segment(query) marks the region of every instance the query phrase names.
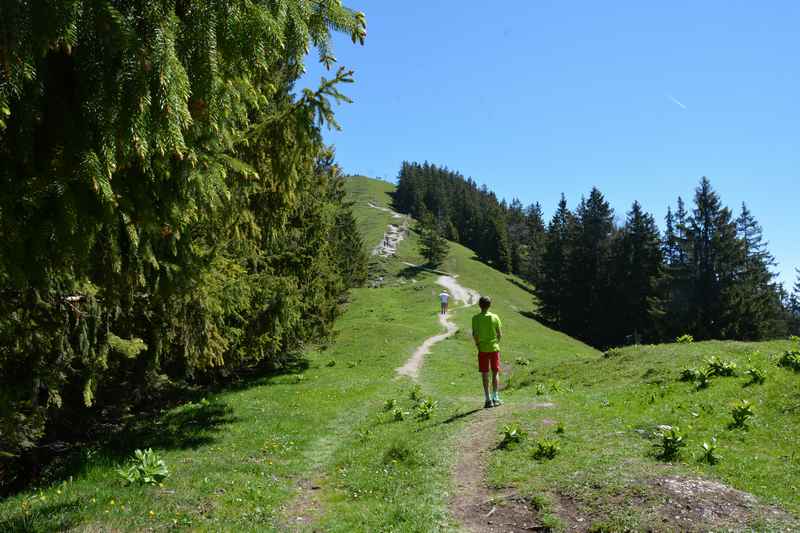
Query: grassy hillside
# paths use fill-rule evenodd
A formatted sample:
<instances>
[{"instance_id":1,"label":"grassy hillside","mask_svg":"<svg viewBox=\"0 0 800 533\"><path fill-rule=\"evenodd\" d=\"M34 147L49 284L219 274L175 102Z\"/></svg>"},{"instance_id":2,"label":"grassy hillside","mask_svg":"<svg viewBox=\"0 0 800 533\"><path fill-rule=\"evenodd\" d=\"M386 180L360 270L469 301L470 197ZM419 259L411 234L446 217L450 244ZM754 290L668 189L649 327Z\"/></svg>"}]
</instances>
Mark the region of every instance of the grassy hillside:
<instances>
[{"instance_id":1,"label":"grassy hillside","mask_svg":"<svg viewBox=\"0 0 800 533\"><path fill-rule=\"evenodd\" d=\"M489 483L523 497L538 511L537 524L582 531L703 529L692 513L701 511L723 526L725 513L747 527L763 531L792 518L762 507L773 503L797 514L800 458L796 452L800 374L777 367L771 355L789 348L789 343L705 343L627 348L608 356L530 319L534 299L524 283L478 262L470 250L454 244L443 269L457 275L460 284L492 296L503 322L504 406L486 415L469 325L475 307L454 309L451 317L460 330L433 348L420 372L419 387L394 372L426 338L442 330L437 321L437 274L405 263L420 264L414 233L399 245L398 257L373 260L383 278L378 287L354 290L331 344L308 351L308 368L244 380L235 386L151 416L132 416L127 427L101 446L87 445L60 469L46 471L40 487L0 501L0 531L185 529L195 531L373 531L422 532L459 530L451 506L452 497L466 488L454 485L452 473L477 427L486 434ZM369 249L379 242L392 215L367 205L390 205L391 183L353 177L346 183ZM677 380L682 365L702 366L711 354L736 361L740 374L751 362L767 370L765 384L745 386L745 377L715 377L705 390ZM159 486L126 485L115 471L136 448L152 447L165 461L172 474ZM746 514L731 493L708 491L690 498L674 494L674 486L701 477L719 480L759 497ZM688 446L670 463L653 454L653 429L666 423L686 430ZM730 402L742 398L752 400L756 416L746 429L728 429ZM510 449L496 448L503 424L518 423L529 437ZM699 445L716 434L721 461L715 466L698 463ZM534 443L543 437L556 441L561 451L551 460L533 458ZM429 418L418 417L411 394L437 402Z\"/></svg>"}]
</instances>

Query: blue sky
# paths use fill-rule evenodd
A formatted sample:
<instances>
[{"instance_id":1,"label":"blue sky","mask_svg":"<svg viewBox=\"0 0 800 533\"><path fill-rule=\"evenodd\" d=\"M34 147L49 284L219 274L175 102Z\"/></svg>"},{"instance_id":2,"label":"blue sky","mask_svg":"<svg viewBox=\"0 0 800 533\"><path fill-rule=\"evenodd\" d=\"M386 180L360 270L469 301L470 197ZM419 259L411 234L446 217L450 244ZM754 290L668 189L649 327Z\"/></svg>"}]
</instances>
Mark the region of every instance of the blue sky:
<instances>
[{"instance_id":1,"label":"blue sky","mask_svg":"<svg viewBox=\"0 0 800 533\"><path fill-rule=\"evenodd\" d=\"M353 45L347 36L335 37L335 52L340 64L355 70L356 83L343 89L355 102L336 109L342 132L326 132L326 140L336 145L338 161L347 172L394 180L403 160L429 161L462 172L507 198L517 197L525 203L541 202L548 218L563 191L572 207L595 185L604 193L621 219L636 199L662 223L667 208L680 195L689 201L701 176L708 176L725 204L737 210L744 200L759 220L787 285L794 281L794 268L800 265L800 248L795 241L800 225L797 209L800 198L800 35L796 28L800 15L800 2L764 2L720 1L685 2L507 1L344 1L345 5L366 12L369 34L364 47ZM311 57L303 84L313 85L325 71Z\"/></svg>"}]
</instances>

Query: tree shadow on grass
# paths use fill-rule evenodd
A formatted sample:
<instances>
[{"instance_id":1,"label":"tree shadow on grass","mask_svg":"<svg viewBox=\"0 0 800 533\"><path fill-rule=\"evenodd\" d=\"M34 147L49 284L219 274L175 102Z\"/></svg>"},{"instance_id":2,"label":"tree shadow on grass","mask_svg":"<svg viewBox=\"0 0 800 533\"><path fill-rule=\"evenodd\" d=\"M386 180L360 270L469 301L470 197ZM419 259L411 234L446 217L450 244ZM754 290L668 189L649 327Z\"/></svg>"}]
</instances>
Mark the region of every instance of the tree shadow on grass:
<instances>
[{"instance_id":1,"label":"tree shadow on grass","mask_svg":"<svg viewBox=\"0 0 800 533\"><path fill-rule=\"evenodd\" d=\"M510 276L506 276L506 280L517 287L534 296L535 296L535 292L534 288L517 280Z\"/></svg>"}]
</instances>

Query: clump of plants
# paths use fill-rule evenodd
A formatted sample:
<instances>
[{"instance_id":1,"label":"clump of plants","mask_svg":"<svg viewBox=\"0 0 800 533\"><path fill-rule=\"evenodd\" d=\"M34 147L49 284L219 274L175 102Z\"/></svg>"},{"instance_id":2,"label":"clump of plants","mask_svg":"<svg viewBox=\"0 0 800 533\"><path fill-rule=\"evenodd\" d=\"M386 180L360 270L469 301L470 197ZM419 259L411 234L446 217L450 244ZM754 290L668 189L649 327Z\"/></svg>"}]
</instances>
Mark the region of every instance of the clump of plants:
<instances>
[{"instance_id":1,"label":"clump of plants","mask_svg":"<svg viewBox=\"0 0 800 533\"><path fill-rule=\"evenodd\" d=\"M688 334L684 334L676 338L675 342L679 344L690 344L694 342L694 339L692 335Z\"/></svg>"},{"instance_id":2,"label":"clump of plants","mask_svg":"<svg viewBox=\"0 0 800 533\"><path fill-rule=\"evenodd\" d=\"M430 419L438 406L438 402L430 398L428 398L418 403L416 407L416 417L420 420L426 420Z\"/></svg>"},{"instance_id":3,"label":"clump of plants","mask_svg":"<svg viewBox=\"0 0 800 533\"><path fill-rule=\"evenodd\" d=\"M619 357L622 353L622 349L620 348L610 348L603 353L603 357L606 358Z\"/></svg>"},{"instance_id":4,"label":"clump of plants","mask_svg":"<svg viewBox=\"0 0 800 533\"><path fill-rule=\"evenodd\" d=\"M742 399L735 403L732 408L731 413L733 421L729 427L736 428L746 428L749 420L755 416L751 402L745 399Z\"/></svg>"},{"instance_id":5,"label":"clump of plants","mask_svg":"<svg viewBox=\"0 0 800 533\"><path fill-rule=\"evenodd\" d=\"M564 434L565 432L565 427L563 423L564 422L558 422L555 432L557 434Z\"/></svg>"},{"instance_id":6,"label":"clump of plants","mask_svg":"<svg viewBox=\"0 0 800 533\"><path fill-rule=\"evenodd\" d=\"M543 438L536 441L534 449L532 453L532 457L537 460L549 460L555 458L560 451L560 445L558 441L559 440Z\"/></svg>"},{"instance_id":7,"label":"clump of plants","mask_svg":"<svg viewBox=\"0 0 800 533\"><path fill-rule=\"evenodd\" d=\"M546 393L546 388L544 384L542 383L538 383L535 390L535 394L538 396L545 395Z\"/></svg>"},{"instance_id":8,"label":"clump of plants","mask_svg":"<svg viewBox=\"0 0 800 533\"><path fill-rule=\"evenodd\" d=\"M520 427L519 423L514 422L504 426L501 433L502 439L498 446L501 449L507 449L523 441L527 436L527 432Z\"/></svg>"},{"instance_id":9,"label":"clump of plants","mask_svg":"<svg viewBox=\"0 0 800 533\"><path fill-rule=\"evenodd\" d=\"M169 471L164 461L151 448L144 450L136 449L134 453L134 457L130 460L127 468L121 468L116 471L128 484L136 483L142 485L154 485L162 482L165 478L169 476Z\"/></svg>"},{"instance_id":10,"label":"clump of plants","mask_svg":"<svg viewBox=\"0 0 800 533\"><path fill-rule=\"evenodd\" d=\"M399 408L395 408L392 412L392 417L394 421L403 421L407 415L408 413Z\"/></svg>"},{"instance_id":11,"label":"clump of plants","mask_svg":"<svg viewBox=\"0 0 800 533\"><path fill-rule=\"evenodd\" d=\"M700 390L706 388L710 385L711 379L714 375L712 371L707 367L699 372L695 379L695 383L696 389Z\"/></svg>"},{"instance_id":12,"label":"clump of plants","mask_svg":"<svg viewBox=\"0 0 800 533\"><path fill-rule=\"evenodd\" d=\"M712 437L710 442L703 442L700 446L701 450L701 454L699 458L700 461L712 465L714 465L720 462L721 458L716 452L717 448L717 441L716 437Z\"/></svg>"},{"instance_id":13,"label":"clump of plants","mask_svg":"<svg viewBox=\"0 0 800 533\"><path fill-rule=\"evenodd\" d=\"M383 464L400 463L408 465L417 463L418 455L416 450L407 443L402 441L396 441L389 446L385 452L383 458Z\"/></svg>"},{"instance_id":14,"label":"clump of plants","mask_svg":"<svg viewBox=\"0 0 800 533\"><path fill-rule=\"evenodd\" d=\"M519 357L518 356L515 360L515 364L522 366L527 366L530 364L530 360L525 358Z\"/></svg>"},{"instance_id":15,"label":"clump of plants","mask_svg":"<svg viewBox=\"0 0 800 533\"><path fill-rule=\"evenodd\" d=\"M797 372L800 372L800 351L796 350L786 350L780 357L778 361L778 366L791 369Z\"/></svg>"},{"instance_id":16,"label":"clump of plants","mask_svg":"<svg viewBox=\"0 0 800 533\"><path fill-rule=\"evenodd\" d=\"M745 374L750 378L747 384L763 384L766 379L766 372L762 368L754 366L750 366L745 370Z\"/></svg>"},{"instance_id":17,"label":"clump of plants","mask_svg":"<svg viewBox=\"0 0 800 533\"><path fill-rule=\"evenodd\" d=\"M678 457L682 448L686 446L685 436L678 426L663 426L655 433L656 441L654 445L657 451L657 457L664 460L669 461Z\"/></svg>"},{"instance_id":18,"label":"clump of plants","mask_svg":"<svg viewBox=\"0 0 800 533\"><path fill-rule=\"evenodd\" d=\"M707 368L713 376L726 377L735 376L736 374L737 366L735 362L728 360L722 360L715 356L712 356L706 360Z\"/></svg>"},{"instance_id":19,"label":"clump of plants","mask_svg":"<svg viewBox=\"0 0 800 533\"><path fill-rule=\"evenodd\" d=\"M332 367L336 365L336 360L334 359L330 359L326 364L327 367Z\"/></svg>"},{"instance_id":20,"label":"clump of plants","mask_svg":"<svg viewBox=\"0 0 800 533\"><path fill-rule=\"evenodd\" d=\"M700 375L700 371L693 367L686 367L681 370L679 380L686 382L693 382L698 379L699 375Z\"/></svg>"},{"instance_id":21,"label":"clump of plants","mask_svg":"<svg viewBox=\"0 0 800 533\"><path fill-rule=\"evenodd\" d=\"M422 390L420 385L416 384L411 390L409 394L409 398L414 402L418 402L422 400Z\"/></svg>"},{"instance_id":22,"label":"clump of plants","mask_svg":"<svg viewBox=\"0 0 800 533\"><path fill-rule=\"evenodd\" d=\"M397 400L393 398L389 399L387 399L384 403L384 411L388 412L394 410L397 406Z\"/></svg>"}]
</instances>

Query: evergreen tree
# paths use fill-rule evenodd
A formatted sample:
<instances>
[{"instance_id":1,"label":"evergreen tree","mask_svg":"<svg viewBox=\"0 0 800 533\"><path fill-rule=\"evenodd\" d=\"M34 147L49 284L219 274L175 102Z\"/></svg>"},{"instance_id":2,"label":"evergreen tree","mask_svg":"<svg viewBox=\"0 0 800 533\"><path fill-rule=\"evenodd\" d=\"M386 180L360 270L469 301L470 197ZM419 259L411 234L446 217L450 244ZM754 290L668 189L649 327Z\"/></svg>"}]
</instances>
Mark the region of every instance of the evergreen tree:
<instances>
[{"instance_id":1,"label":"evergreen tree","mask_svg":"<svg viewBox=\"0 0 800 533\"><path fill-rule=\"evenodd\" d=\"M325 65L332 66L330 31L343 31L362 43L366 33L364 16L334 2L312 3L288 0L242 4L209 0L132 2L31 2L12 0L3 3L0 29L0 211L0 281L4 297L0 302L0 380L4 384L0 406L0 448L13 455L36 443L45 425L78 426L86 417L85 405L123 402L147 389L156 375L184 381L204 374L219 375L239 365L281 364L307 340L326 333L345 285L330 238L342 206L331 184L336 178L316 165L323 148L320 126L336 126L330 101L347 101L336 87L353 79L341 68L316 90L306 89L296 98L293 85L302 73L307 50L313 45Z\"/></svg>"},{"instance_id":2,"label":"evergreen tree","mask_svg":"<svg viewBox=\"0 0 800 533\"><path fill-rule=\"evenodd\" d=\"M637 341L643 338L652 341L659 339L662 319L664 314L661 292L663 288L663 265L660 235L654 219L651 215L643 212L639 202L634 202L618 240L615 253L615 274L611 284L616 290L616 297L607 304L619 310L614 316L614 322L620 326L618 338L630 335Z\"/></svg>"},{"instance_id":3,"label":"evergreen tree","mask_svg":"<svg viewBox=\"0 0 800 533\"><path fill-rule=\"evenodd\" d=\"M734 293L738 275L744 263L744 246L737 236L736 224L729 209L723 206L707 178L703 176L695 194L695 207L688 221L687 239L691 252L692 286L689 317L692 330L697 338L703 339L716 338L729 338L735 334L737 316L740 312Z\"/></svg>"},{"instance_id":4,"label":"evergreen tree","mask_svg":"<svg viewBox=\"0 0 800 533\"><path fill-rule=\"evenodd\" d=\"M435 220L433 216L426 212L421 221L419 230L420 236L419 247L421 255L426 259L429 265L435 268L439 267L446 258L449 251L449 243L445 238L441 222Z\"/></svg>"},{"instance_id":5,"label":"evergreen tree","mask_svg":"<svg viewBox=\"0 0 800 533\"><path fill-rule=\"evenodd\" d=\"M786 333L781 328L782 304L778 287L774 280L776 276L771 270L776 263L766 247L761 226L743 202L740 214L736 222L738 235L743 247L744 261L735 290L737 307L736 326L732 334L736 339L755 340Z\"/></svg>"},{"instance_id":6,"label":"evergreen tree","mask_svg":"<svg viewBox=\"0 0 800 533\"><path fill-rule=\"evenodd\" d=\"M571 236L574 230L575 221L573 213L568 209L564 194L562 194L557 209L549 223L545 237L539 281L535 286L535 290L538 302L538 313L543 320L556 327L563 328L565 323L565 307L569 286L569 279L567 275L569 268L568 260L572 255L570 248L571 242Z\"/></svg>"},{"instance_id":7,"label":"evergreen tree","mask_svg":"<svg viewBox=\"0 0 800 533\"><path fill-rule=\"evenodd\" d=\"M690 332L692 325L689 318L689 310L692 288L692 276L690 266L691 251L688 246L687 233L687 215L683 198L677 197L677 208L674 214L668 208L663 246L664 251L666 296L665 307L666 311L662 326L662 332L667 339L673 339L685 333Z\"/></svg>"},{"instance_id":8,"label":"evergreen tree","mask_svg":"<svg viewBox=\"0 0 800 533\"><path fill-rule=\"evenodd\" d=\"M539 283L542 267L542 259L544 251L546 235L546 230L541 206L538 202L529 206L525 212L526 240L524 244L526 252L525 263L522 269L522 274L524 278L535 284Z\"/></svg>"},{"instance_id":9,"label":"evergreen tree","mask_svg":"<svg viewBox=\"0 0 800 533\"><path fill-rule=\"evenodd\" d=\"M613 220L614 212L598 188L593 188L588 198L581 201L576 211L576 219L568 261L568 287L564 320L565 330L575 336L604 346L611 341L612 334L610 324L613 320L607 310L607 302L611 301L611 249L615 231Z\"/></svg>"}]
</instances>

